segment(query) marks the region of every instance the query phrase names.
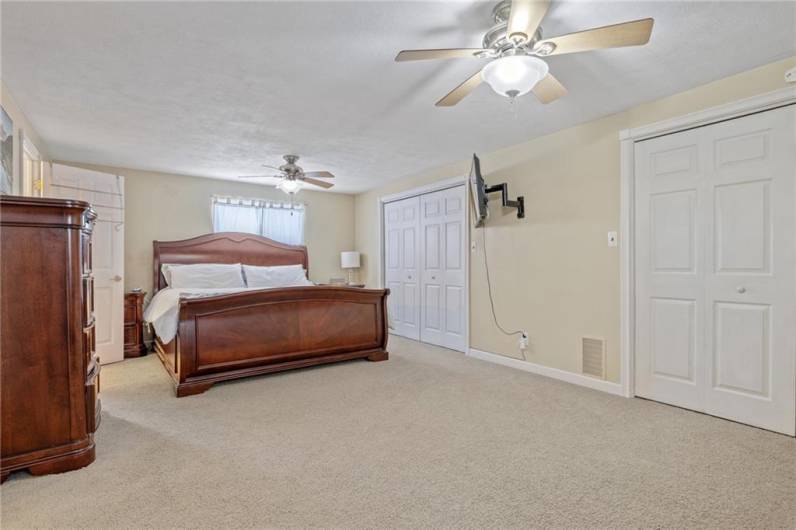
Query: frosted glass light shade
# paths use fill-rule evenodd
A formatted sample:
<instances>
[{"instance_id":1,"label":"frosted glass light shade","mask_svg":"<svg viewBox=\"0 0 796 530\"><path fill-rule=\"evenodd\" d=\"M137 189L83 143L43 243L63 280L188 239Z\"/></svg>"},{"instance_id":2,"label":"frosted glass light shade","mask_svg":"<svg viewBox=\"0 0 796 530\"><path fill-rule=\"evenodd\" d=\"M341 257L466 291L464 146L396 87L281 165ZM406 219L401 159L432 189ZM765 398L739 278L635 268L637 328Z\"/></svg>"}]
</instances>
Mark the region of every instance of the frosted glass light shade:
<instances>
[{"instance_id":1,"label":"frosted glass light shade","mask_svg":"<svg viewBox=\"0 0 796 530\"><path fill-rule=\"evenodd\" d=\"M300 181L296 180L283 179L278 183L276 187L282 191L288 194L294 194L298 192L302 188L302 184Z\"/></svg>"},{"instance_id":2,"label":"frosted glass light shade","mask_svg":"<svg viewBox=\"0 0 796 530\"><path fill-rule=\"evenodd\" d=\"M346 251L341 253L341 268L345 269L358 268L360 267L360 253L356 251Z\"/></svg>"},{"instance_id":3,"label":"frosted glass light shade","mask_svg":"<svg viewBox=\"0 0 796 530\"><path fill-rule=\"evenodd\" d=\"M484 81L489 84L496 93L506 97L517 97L528 93L543 78L548 74L549 68L546 62L536 57L524 55L515 55L498 58L487 64L483 69L481 74Z\"/></svg>"}]
</instances>

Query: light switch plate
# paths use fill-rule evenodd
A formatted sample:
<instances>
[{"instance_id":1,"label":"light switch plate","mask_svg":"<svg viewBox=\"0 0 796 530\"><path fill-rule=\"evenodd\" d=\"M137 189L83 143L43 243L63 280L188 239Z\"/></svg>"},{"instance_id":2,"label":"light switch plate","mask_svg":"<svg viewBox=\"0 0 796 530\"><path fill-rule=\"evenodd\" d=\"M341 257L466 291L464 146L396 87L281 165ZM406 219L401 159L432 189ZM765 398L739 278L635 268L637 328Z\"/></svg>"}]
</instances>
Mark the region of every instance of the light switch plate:
<instances>
[{"instance_id":1,"label":"light switch plate","mask_svg":"<svg viewBox=\"0 0 796 530\"><path fill-rule=\"evenodd\" d=\"M617 232L613 231L609 232L608 231L607 238L608 246L611 247L617 247L618 244L617 239Z\"/></svg>"}]
</instances>

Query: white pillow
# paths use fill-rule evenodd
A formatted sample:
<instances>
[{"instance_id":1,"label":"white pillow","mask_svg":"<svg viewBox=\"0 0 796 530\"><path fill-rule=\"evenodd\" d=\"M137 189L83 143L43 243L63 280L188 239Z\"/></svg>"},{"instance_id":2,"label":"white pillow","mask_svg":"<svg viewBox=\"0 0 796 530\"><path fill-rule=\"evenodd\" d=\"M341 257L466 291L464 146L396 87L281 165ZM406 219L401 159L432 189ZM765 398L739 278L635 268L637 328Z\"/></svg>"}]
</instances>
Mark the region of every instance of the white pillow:
<instances>
[{"instance_id":1,"label":"white pillow","mask_svg":"<svg viewBox=\"0 0 796 530\"><path fill-rule=\"evenodd\" d=\"M169 286L173 288L246 288L242 274L241 263L235 264L206 264L174 265L170 264L164 265L164 276Z\"/></svg>"},{"instance_id":2,"label":"white pillow","mask_svg":"<svg viewBox=\"0 0 796 530\"><path fill-rule=\"evenodd\" d=\"M243 265L243 268L246 281L248 287L263 288L272 288L298 286L313 285L306 277L306 272L301 265L275 266L269 267Z\"/></svg>"},{"instance_id":3,"label":"white pillow","mask_svg":"<svg viewBox=\"0 0 796 530\"><path fill-rule=\"evenodd\" d=\"M171 285L171 271L176 267L182 266L177 264L161 264L161 271L165 279L167 287Z\"/></svg>"}]
</instances>

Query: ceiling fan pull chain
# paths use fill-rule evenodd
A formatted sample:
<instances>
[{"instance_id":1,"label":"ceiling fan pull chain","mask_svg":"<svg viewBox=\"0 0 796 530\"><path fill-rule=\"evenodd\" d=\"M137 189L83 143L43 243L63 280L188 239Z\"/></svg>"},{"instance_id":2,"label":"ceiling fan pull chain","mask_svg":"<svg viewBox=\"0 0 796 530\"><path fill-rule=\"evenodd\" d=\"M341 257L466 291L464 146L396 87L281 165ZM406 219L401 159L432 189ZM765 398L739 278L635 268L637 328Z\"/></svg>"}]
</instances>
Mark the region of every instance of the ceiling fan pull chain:
<instances>
[{"instance_id":1,"label":"ceiling fan pull chain","mask_svg":"<svg viewBox=\"0 0 796 530\"><path fill-rule=\"evenodd\" d=\"M510 96L509 99L510 111L515 122L519 120L519 100L517 96Z\"/></svg>"}]
</instances>

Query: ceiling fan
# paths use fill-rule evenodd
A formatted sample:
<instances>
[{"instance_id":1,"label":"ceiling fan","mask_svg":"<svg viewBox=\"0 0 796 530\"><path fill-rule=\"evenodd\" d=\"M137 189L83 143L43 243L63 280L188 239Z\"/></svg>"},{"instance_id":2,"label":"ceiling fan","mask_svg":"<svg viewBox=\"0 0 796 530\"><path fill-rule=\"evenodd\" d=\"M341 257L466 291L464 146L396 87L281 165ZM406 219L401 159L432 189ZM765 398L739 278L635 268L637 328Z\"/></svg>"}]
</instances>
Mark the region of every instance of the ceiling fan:
<instances>
[{"instance_id":1,"label":"ceiling fan","mask_svg":"<svg viewBox=\"0 0 796 530\"><path fill-rule=\"evenodd\" d=\"M264 167L279 171L280 173L276 175L249 175L239 176L239 178L281 178L280 182L275 186L286 193L293 195L302 189L304 183L320 187L326 189L333 187L333 183L317 180L321 178L328 179L334 178L333 174L327 171L320 171L306 172L295 163L299 160L299 155L284 155L283 158L286 163L278 167L266 165Z\"/></svg>"},{"instance_id":2,"label":"ceiling fan","mask_svg":"<svg viewBox=\"0 0 796 530\"><path fill-rule=\"evenodd\" d=\"M419 60L461 58L488 58L493 60L437 102L436 106L447 107L455 105L474 90L483 81L487 82L496 93L513 99L532 91L542 103L547 104L565 95L567 91L563 86L549 71L548 64L539 57L544 57L609 48L644 45L649 41L654 21L650 18L590 29L557 37L543 38L541 23L550 5L550 0L501 0L493 10L494 26L483 36L482 48L408 50L400 51L394 60L399 62Z\"/></svg>"}]
</instances>

